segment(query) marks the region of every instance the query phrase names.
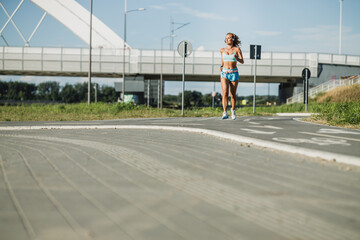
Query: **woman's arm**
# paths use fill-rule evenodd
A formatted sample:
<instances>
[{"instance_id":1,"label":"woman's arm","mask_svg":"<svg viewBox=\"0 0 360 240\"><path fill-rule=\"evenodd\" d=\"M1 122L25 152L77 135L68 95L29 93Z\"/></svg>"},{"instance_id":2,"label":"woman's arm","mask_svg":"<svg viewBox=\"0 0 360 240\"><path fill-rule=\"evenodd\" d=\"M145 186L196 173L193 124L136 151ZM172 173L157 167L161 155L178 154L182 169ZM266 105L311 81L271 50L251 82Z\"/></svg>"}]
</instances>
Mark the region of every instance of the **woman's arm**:
<instances>
[{"instance_id":1,"label":"woman's arm","mask_svg":"<svg viewBox=\"0 0 360 240\"><path fill-rule=\"evenodd\" d=\"M220 71L221 71L224 65L223 56L224 47L223 49L222 47L220 51L221 55L221 62Z\"/></svg>"},{"instance_id":2,"label":"woman's arm","mask_svg":"<svg viewBox=\"0 0 360 240\"><path fill-rule=\"evenodd\" d=\"M239 48L236 49L237 55L236 53L237 59L241 64L244 64L244 61L241 49Z\"/></svg>"}]
</instances>

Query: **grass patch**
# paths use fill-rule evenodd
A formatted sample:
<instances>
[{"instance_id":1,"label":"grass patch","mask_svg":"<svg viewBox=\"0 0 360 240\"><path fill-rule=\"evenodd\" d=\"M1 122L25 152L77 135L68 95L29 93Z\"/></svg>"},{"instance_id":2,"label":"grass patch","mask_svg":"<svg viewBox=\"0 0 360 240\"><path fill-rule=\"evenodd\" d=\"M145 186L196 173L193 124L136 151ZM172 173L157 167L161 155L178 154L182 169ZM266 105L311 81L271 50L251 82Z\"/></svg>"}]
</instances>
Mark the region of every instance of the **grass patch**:
<instances>
[{"instance_id":1,"label":"grass patch","mask_svg":"<svg viewBox=\"0 0 360 240\"><path fill-rule=\"evenodd\" d=\"M99 103L93 103L89 105L85 103L77 104L33 104L29 105L27 104L12 106L8 105L0 106L0 121L76 121L99 120L121 119L128 118L153 118L176 117L181 117L181 110L165 108L161 109L140 105L136 105L120 103L115 104ZM349 127L360 128L360 101L356 102L329 103L318 103L311 101L308 105L308 112L318 113L307 120L329 125L334 125L344 127ZM253 107L242 107L237 109L237 116L266 115L273 115L277 113L296 112L304 112L305 108L304 104L298 103L286 104L278 106L256 107L256 112L253 114ZM215 108L207 107L205 108L193 108L185 109L184 113L185 117L220 117L222 114L222 108Z\"/></svg>"},{"instance_id":2,"label":"grass patch","mask_svg":"<svg viewBox=\"0 0 360 240\"><path fill-rule=\"evenodd\" d=\"M325 93L320 93L320 94L316 96L315 101L319 103L327 103L331 102L335 103L352 102L360 102L360 84L353 84L355 85L337 87L337 88L331 90Z\"/></svg>"},{"instance_id":3,"label":"grass patch","mask_svg":"<svg viewBox=\"0 0 360 240\"><path fill-rule=\"evenodd\" d=\"M341 86L327 92L318 94L312 101L312 105L313 107L312 112L319 113L306 120L313 122L329 125L341 127L352 128L360 129L360 84L356 84L349 86Z\"/></svg>"},{"instance_id":4,"label":"grass patch","mask_svg":"<svg viewBox=\"0 0 360 240\"><path fill-rule=\"evenodd\" d=\"M86 103L81 103L77 104L52 104L50 105L40 104L9 106L10 105L0 106L0 121L73 121L96 120L118 119L131 118L149 118L172 117L181 117L181 110L177 109L170 109L166 108L162 109L147 107L143 105L136 105L120 103L115 104L99 103L93 103L89 105ZM244 107L237 109L237 116L256 115L272 115L278 112L301 112L305 110L303 104L292 104L288 105L265 107L257 107L254 115L252 107ZM208 107L206 108L191 108L183 110L186 117L220 117L222 114L222 108L214 108Z\"/></svg>"},{"instance_id":5,"label":"grass patch","mask_svg":"<svg viewBox=\"0 0 360 240\"><path fill-rule=\"evenodd\" d=\"M322 120L332 125L348 125L346 124L355 125L360 124L360 101L358 102L351 102L329 103L321 103L314 105L314 111L318 113L318 115L313 116L313 120Z\"/></svg>"}]
</instances>

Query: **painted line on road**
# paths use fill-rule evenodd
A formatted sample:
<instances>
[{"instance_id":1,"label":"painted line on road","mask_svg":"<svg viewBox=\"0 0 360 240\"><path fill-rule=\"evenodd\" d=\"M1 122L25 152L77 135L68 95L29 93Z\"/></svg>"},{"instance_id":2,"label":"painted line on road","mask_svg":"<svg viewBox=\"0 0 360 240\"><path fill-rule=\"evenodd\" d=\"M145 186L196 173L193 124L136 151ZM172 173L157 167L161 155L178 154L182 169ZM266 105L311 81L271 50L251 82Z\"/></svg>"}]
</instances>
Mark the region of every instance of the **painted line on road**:
<instances>
[{"instance_id":1,"label":"painted line on road","mask_svg":"<svg viewBox=\"0 0 360 240\"><path fill-rule=\"evenodd\" d=\"M262 128L275 129L280 130L284 128L269 125L264 125L260 126L256 125L258 126L252 126L250 127L258 128Z\"/></svg>"},{"instance_id":2,"label":"painted line on road","mask_svg":"<svg viewBox=\"0 0 360 240\"><path fill-rule=\"evenodd\" d=\"M240 130L246 131L250 133L257 134L266 134L270 135L275 133L277 132L270 132L262 131L251 129L244 128L240 128Z\"/></svg>"},{"instance_id":3,"label":"painted line on road","mask_svg":"<svg viewBox=\"0 0 360 240\"><path fill-rule=\"evenodd\" d=\"M351 141L355 141L360 142L360 139L351 138L338 136L329 135L316 133L304 132L299 132L299 133L311 135L320 136L334 138L342 139Z\"/></svg>"},{"instance_id":4,"label":"painted line on road","mask_svg":"<svg viewBox=\"0 0 360 240\"><path fill-rule=\"evenodd\" d=\"M302 117L308 117L314 114L315 113L276 113L277 116L293 117L297 116Z\"/></svg>"},{"instance_id":5,"label":"painted line on road","mask_svg":"<svg viewBox=\"0 0 360 240\"><path fill-rule=\"evenodd\" d=\"M168 122L169 123L163 122L160 124L169 125L180 125L195 126L201 126L205 124L188 123L182 122L176 122L172 123ZM159 124L160 123L149 123L153 125Z\"/></svg>"},{"instance_id":6,"label":"painted line on road","mask_svg":"<svg viewBox=\"0 0 360 240\"><path fill-rule=\"evenodd\" d=\"M274 142L257 139L218 131L205 129L184 127L164 126L131 125L95 125L83 125L69 126L71 125L64 126L58 125L60 126L24 126L4 127L0 127L0 131L11 130L35 130L58 129L127 129L166 130L175 131L190 132L204 134L224 139L246 144L253 144L257 146L268 148L291 153L295 153L314 158L318 158L330 161L334 161L347 164L353 165L360 166L360 158L358 157L341 154L327 152L319 150L313 150L305 148L284 144L278 142Z\"/></svg>"}]
</instances>

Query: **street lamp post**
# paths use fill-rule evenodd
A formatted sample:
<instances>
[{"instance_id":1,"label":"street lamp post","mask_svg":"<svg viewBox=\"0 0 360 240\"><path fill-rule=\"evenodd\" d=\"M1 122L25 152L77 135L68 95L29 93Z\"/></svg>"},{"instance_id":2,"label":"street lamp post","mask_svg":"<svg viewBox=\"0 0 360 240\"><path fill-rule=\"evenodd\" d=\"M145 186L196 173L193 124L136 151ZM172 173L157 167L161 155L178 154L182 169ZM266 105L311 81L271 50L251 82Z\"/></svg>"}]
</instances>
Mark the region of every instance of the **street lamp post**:
<instances>
[{"instance_id":1,"label":"street lamp post","mask_svg":"<svg viewBox=\"0 0 360 240\"><path fill-rule=\"evenodd\" d=\"M343 54L342 53L342 4L343 0L339 0L340 4L340 22L339 37L339 55Z\"/></svg>"},{"instance_id":2,"label":"street lamp post","mask_svg":"<svg viewBox=\"0 0 360 240\"><path fill-rule=\"evenodd\" d=\"M177 36L174 34L172 35L166 36L161 38L161 66L160 83L160 95L159 99L160 105L160 109L162 109L162 101L163 103L162 99L163 83L163 40L167 38L173 38Z\"/></svg>"},{"instance_id":3,"label":"street lamp post","mask_svg":"<svg viewBox=\"0 0 360 240\"><path fill-rule=\"evenodd\" d=\"M172 18L171 19L171 25L170 32L170 36L174 36L174 32L179 29L190 24L190 22L186 23L178 23L174 22ZM170 46L170 50L173 50L173 47L174 37L171 37ZM178 28L174 29L174 26L175 24L180 25Z\"/></svg>"},{"instance_id":4,"label":"street lamp post","mask_svg":"<svg viewBox=\"0 0 360 240\"><path fill-rule=\"evenodd\" d=\"M124 103L125 99L125 61L126 43L126 17L127 13L137 11L143 11L146 9L144 8L140 8L127 11L127 0L125 0L124 3L124 31L123 48L123 71L122 78L123 76L122 89L122 100Z\"/></svg>"}]
</instances>

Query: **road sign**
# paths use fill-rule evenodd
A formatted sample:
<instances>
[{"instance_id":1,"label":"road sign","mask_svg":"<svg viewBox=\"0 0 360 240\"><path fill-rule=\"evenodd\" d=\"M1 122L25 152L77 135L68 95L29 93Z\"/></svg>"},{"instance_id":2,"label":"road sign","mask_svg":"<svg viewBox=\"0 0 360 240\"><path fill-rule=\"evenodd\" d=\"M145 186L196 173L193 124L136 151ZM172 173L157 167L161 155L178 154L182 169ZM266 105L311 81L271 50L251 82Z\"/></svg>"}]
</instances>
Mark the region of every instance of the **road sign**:
<instances>
[{"instance_id":1,"label":"road sign","mask_svg":"<svg viewBox=\"0 0 360 240\"><path fill-rule=\"evenodd\" d=\"M190 42L186 41L181 41L183 42L180 42L177 49L180 56L185 57L188 57L192 52L192 46ZM185 47L185 51L184 50ZM185 52L185 56L184 55Z\"/></svg>"},{"instance_id":2,"label":"road sign","mask_svg":"<svg viewBox=\"0 0 360 240\"><path fill-rule=\"evenodd\" d=\"M304 68L302 72L302 77L304 81L304 100L305 108L305 112L307 112L308 97L309 87L309 78L311 77L311 73L309 69L308 68Z\"/></svg>"},{"instance_id":3,"label":"road sign","mask_svg":"<svg viewBox=\"0 0 360 240\"><path fill-rule=\"evenodd\" d=\"M261 59L261 45L250 45L250 59L254 59L255 64L254 65L255 70L254 72L254 76L253 99L253 113L255 113L256 94L256 77L257 63L257 59Z\"/></svg>"},{"instance_id":4,"label":"road sign","mask_svg":"<svg viewBox=\"0 0 360 240\"><path fill-rule=\"evenodd\" d=\"M311 73L309 69L308 68L304 68L302 72L302 77L304 81L307 77L308 80L311 76Z\"/></svg>"},{"instance_id":5,"label":"road sign","mask_svg":"<svg viewBox=\"0 0 360 240\"><path fill-rule=\"evenodd\" d=\"M214 91L212 91L211 96L214 97L216 96L216 92Z\"/></svg>"},{"instance_id":6,"label":"road sign","mask_svg":"<svg viewBox=\"0 0 360 240\"><path fill-rule=\"evenodd\" d=\"M256 59L261 59L261 45L250 45L250 59L255 59L255 53L256 55ZM256 46L256 51L255 49Z\"/></svg>"},{"instance_id":7,"label":"road sign","mask_svg":"<svg viewBox=\"0 0 360 240\"><path fill-rule=\"evenodd\" d=\"M183 66L182 83L182 116L184 116L184 100L185 82L185 58L189 56L190 55L192 51L192 47L191 43L186 41L181 41L183 42L180 42L177 49L179 54L183 57Z\"/></svg>"}]
</instances>

